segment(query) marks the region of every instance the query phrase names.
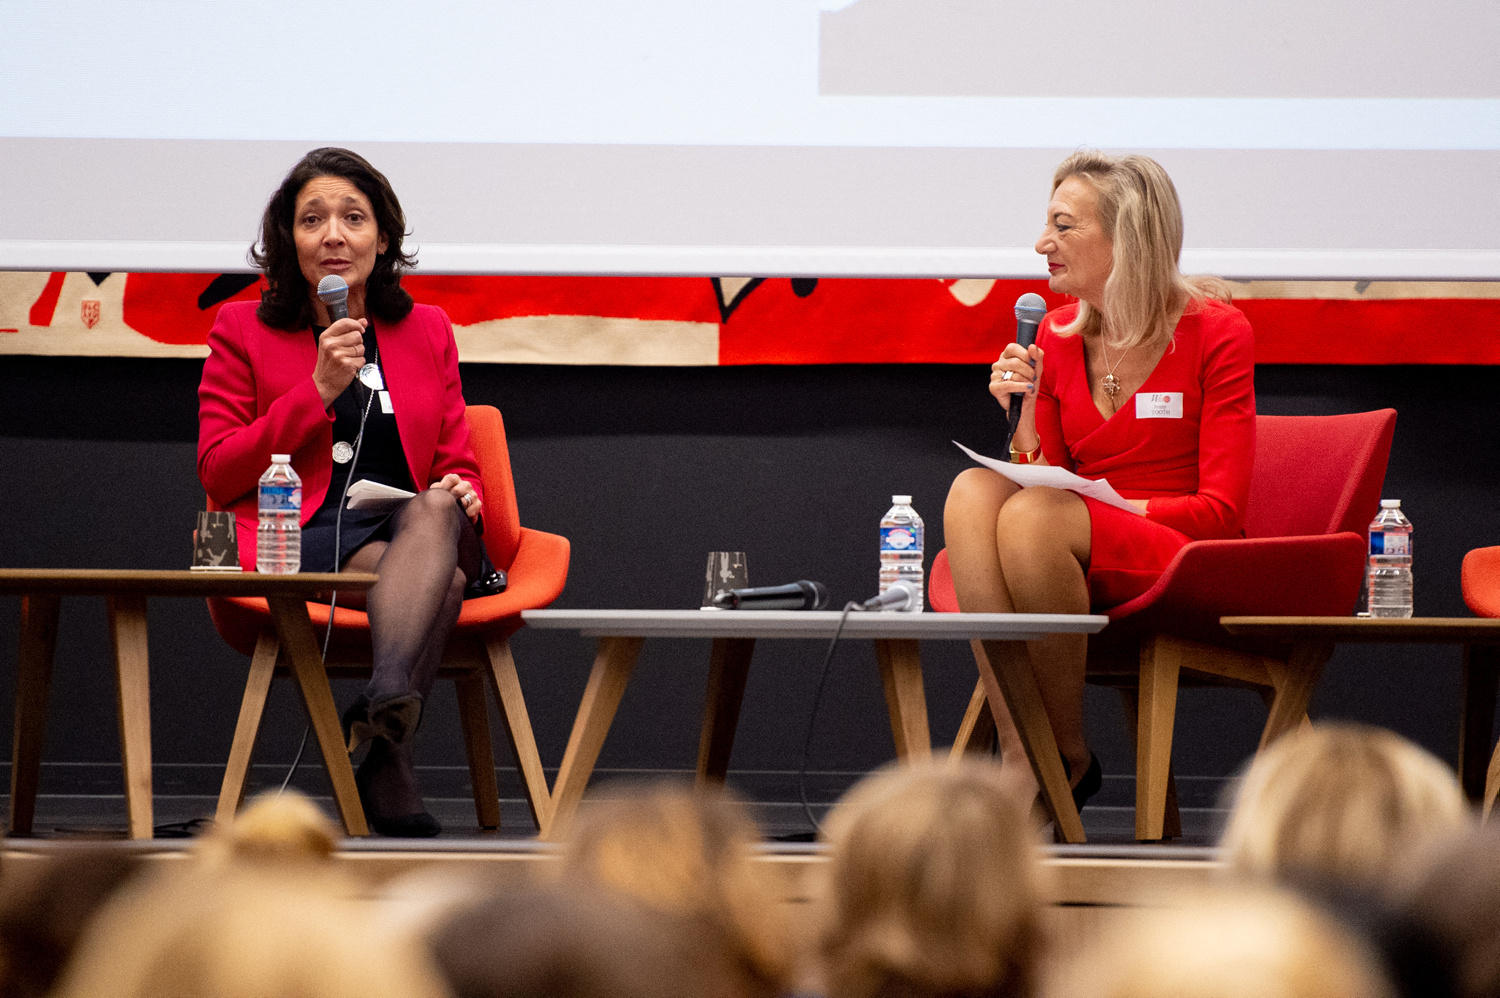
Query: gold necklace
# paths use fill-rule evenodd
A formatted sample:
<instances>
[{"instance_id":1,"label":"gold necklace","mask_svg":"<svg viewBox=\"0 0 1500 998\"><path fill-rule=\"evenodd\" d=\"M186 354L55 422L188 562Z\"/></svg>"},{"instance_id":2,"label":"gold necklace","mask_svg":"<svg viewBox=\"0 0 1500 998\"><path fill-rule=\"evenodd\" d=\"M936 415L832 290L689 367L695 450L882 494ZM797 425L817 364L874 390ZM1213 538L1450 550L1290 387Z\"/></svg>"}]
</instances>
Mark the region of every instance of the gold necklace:
<instances>
[{"instance_id":1,"label":"gold necklace","mask_svg":"<svg viewBox=\"0 0 1500 998\"><path fill-rule=\"evenodd\" d=\"M1100 384L1112 404L1115 400L1115 396L1122 390L1122 384L1119 379L1115 377L1114 371L1133 347L1134 343L1122 353L1116 363L1111 366L1108 356L1106 335L1101 331L1100 336L1101 351L1107 372Z\"/></svg>"}]
</instances>

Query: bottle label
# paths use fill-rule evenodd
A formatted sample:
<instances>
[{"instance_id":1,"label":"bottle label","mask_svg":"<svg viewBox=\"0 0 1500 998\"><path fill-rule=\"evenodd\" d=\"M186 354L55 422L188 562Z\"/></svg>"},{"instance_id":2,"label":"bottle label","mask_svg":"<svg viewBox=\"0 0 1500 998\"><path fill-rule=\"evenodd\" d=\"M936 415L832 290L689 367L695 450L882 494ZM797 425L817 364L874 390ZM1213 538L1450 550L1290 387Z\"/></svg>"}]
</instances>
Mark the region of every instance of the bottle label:
<instances>
[{"instance_id":1,"label":"bottle label","mask_svg":"<svg viewBox=\"0 0 1500 998\"><path fill-rule=\"evenodd\" d=\"M908 526L881 526L881 551L920 551L922 547L921 529Z\"/></svg>"},{"instance_id":2,"label":"bottle label","mask_svg":"<svg viewBox=\"0 0 1500 998\"><path fill-rule=\"evenodd\" d=\"M263 485L259 487L258 500L258 509L262 512L300 511L301 503L301 489L299 485L285 484Z\"/></svg>"},{"instance_id":3,"label":"bottle label","mask_svg":"<svg viewBox=\"0 0 1500 998\"><path fill-rule=\"evenodd\" d=\"M1406 533L1371 533L1370 538L1370 555L1375 556L1383 555L1394 556L1409 556L1411 552L1410 535Z\"/></svg>"}]
</instances>

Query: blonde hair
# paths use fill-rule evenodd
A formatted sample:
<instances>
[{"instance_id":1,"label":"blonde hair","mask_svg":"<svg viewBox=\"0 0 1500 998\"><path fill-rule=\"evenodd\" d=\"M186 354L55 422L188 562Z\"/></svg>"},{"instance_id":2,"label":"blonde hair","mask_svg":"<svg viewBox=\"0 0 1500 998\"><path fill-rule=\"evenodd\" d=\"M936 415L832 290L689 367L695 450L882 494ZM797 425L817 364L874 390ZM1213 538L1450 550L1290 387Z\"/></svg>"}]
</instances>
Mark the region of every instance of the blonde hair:
<instances>
[{"instance_id":1,"label":"blonde hair","mask_svg":"<svg viewBox=\"0 0 1500 998\"><path fill-rule=\"evenodd\" d=\"M754 859L757 828L742 804L721 792L694 791L678 785L661 784L598 802L582 814L566 843L564 872L601 884L660 912L705 921L717 929L756 991L781 992L791 986L795 960L793 942L777 896L767 881L772 872Z\"/></svg>"},{"instance_id":2,"label":"blonde hair","mask_svg":"<svg viewBox=\"0 0 1500 998\"><path fill-rule=\"evenodd\" d=\"M1086 995L1090 998L1341 998L1386 998L1392 993L1368 950L1350 934L1289 895L1241 889L1184 899L1174 907L1136 909L1098 944L1053 975L1043 994L1063 998Z\"/></svg>"},{"instance_id":3,"label":"blonde hair","mask_svg":"<svg viewBox=\"0 0 1500 998\"><path fill-rule=\"evenodd\" d=\"M1030 995L1041 947L1039 870L1033 833L1023 807L991 763L965 760L956 765L930 763L883 771L861 782L838 804L823 829L831 848L822 949L827 994L834 998L864 998L890 992L921 995Z\"/></svg>"},{"instance_id":4,"label":"blonde hair","mask_svg":"<svg viewBox=\"0 0 1500 998\"><path fill-rule=\"evenodd\" d=\"M248 867L213 870L172 868L139 891L127 892L103 913L89 933L56 997L64 998L238 998L443 998L442 984L417 940L381 924L369 902L354 897L343 880L326 871Z\"/></svg>"},{"instance_id":5,"label":"blonde hair","mask_svg":"<svg viewBox=\"0 0 1500 998\"><path fill-rule=\"evenodd\" d=\"M1469 808L1452 770L1425 750L1388 730L1349 724L1326 724L1287 735L1255 758L1244 777L1221 843L1230 869L1240 875L1275 880L1308 875L1372 884L1389 878L1434 842L1462 831L1471 821Z\"/></svg>"},{"instance_id":6,"label":"blonde hair","mask_svg":"<svg viewBox=\"0 0 1500 998\"><path fill-rule=\"evenodd\" d=\"M327 861L335 851L339 837L338 829L309 798L295 790L281 793L269 792L258 797L231 821L218 825L199 842L196 851L197 861L203 865L238 863L284 864Z\"/></svg>"},{"instance_id":7,"label":"blonde hair","mask_svg":"<svg viewBox=\"0 0 1500 998\"><path fill-rule=\"evenodd\" d=\"M91 926L55 998L261 998L444 998L445 991L418 940L380 921L374 908L328 860L332 847L332 825L311 802L295 794L262 797L236 820L217 829L200 843L191 861L163 866L156 874L119 893Z\"/></svg>"},{"instance_id":8,"label":"blonde hair","mask_svg":"<svg viewBox=\"0 0 1500 998\"><path fill-rule=\"evenodd\" d=\"M1227 284L1214 276L1182 276L1178 264L1183 241L1183 219L1176 190L1165 170L1154 159L1139 155L1116 157L1094 150L1080 150L1063 161L1053 173L1052 193L1066 179L1077 176L1095 192L1097 220L1112 244L1112 268L1103 292L1102 313L1080 299L1075 321L1056 331L1063 335L1081 334L1088 337L1108 331L1114 337L1110 342L1126 348L1173 334L1173 318L1196 299L1210 298L1228 302L1232 298Z\"/></svg>"}]
</instances>

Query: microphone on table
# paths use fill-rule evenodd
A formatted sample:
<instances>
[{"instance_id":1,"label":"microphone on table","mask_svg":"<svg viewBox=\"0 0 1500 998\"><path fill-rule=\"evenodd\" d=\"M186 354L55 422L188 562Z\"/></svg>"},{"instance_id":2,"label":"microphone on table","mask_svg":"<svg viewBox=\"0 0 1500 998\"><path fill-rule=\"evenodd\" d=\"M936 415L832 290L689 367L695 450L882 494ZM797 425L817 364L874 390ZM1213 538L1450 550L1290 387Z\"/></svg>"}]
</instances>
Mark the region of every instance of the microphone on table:
<instances>
[{"instance_id":1,"label":"microphone on table","mask_svg":"<svg viewBox=\"0 0 1500 998\"><path fill-rule=\"evenodd\" d=\"M754 610L820 610L826 607L828 602L828 591L822 583L804 580L789 584L777 586L723 590L715 595L712 602L714 606L723 609Z\"/></svg>"},{"instance_id":2,"label":"microphone on table","mask_svg":"<svg viewBox=\"0 0 1500 998\"><path fill-rule=\"evenodd\" d=\"M913 609L920 609L920 597L915 587L905 580L898 580L890 585L886 591L859 604L859 609L867 611L905 611Z\"/></svg>"},{"instance_id":3,"label":"microphone on table","mask_svg":"<svg viewBox=\"0 0 1500 998\"><path fill-rule=\"evenodd\" d=\"M318 299L328 308L331 323L348 317L347 301L349 293L348 285L343 278L335 274L329 274L320 280L317 290Z\"/></svg>"},{"instance_id":4,"label":"microphone on table","mask_svg":"<svg viewBox=\"0 0 1500 998\"><path fill-rule=\"evenodd\" d=\"M1045 300L1037 293L1027 293L1018 298L1014 310L1017 322L1016 343L1024 349L1029 349L1035 342L1040 324L1046 313ZM1012 395L1008 418L1008 428L1005 443L1004 453L1007 461L1009 460L1010 443L1018 427L1023 405L1024 395Z\"/></svg>"}]
</instances>

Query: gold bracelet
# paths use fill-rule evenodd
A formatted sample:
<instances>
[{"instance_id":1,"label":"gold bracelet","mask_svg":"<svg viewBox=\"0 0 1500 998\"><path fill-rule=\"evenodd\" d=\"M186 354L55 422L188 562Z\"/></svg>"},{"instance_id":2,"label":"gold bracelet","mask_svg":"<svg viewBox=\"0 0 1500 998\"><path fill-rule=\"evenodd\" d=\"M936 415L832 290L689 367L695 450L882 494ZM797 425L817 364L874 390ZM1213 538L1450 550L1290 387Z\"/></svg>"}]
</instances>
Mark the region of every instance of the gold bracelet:
<instances>
[{"instance_id":1,"label":"gold bracelet","mask_svg":"<svg viewBox=\"0 0 1500 998\"><path fill-rule=\"evenodd\" d=\"M1009 451L1011 463L1025 465L1037 463L1041 456L1041 449L1040 444L1031 450L1026 452L1018 451L1012 443Z\"/></svg>"}]
</instances>

